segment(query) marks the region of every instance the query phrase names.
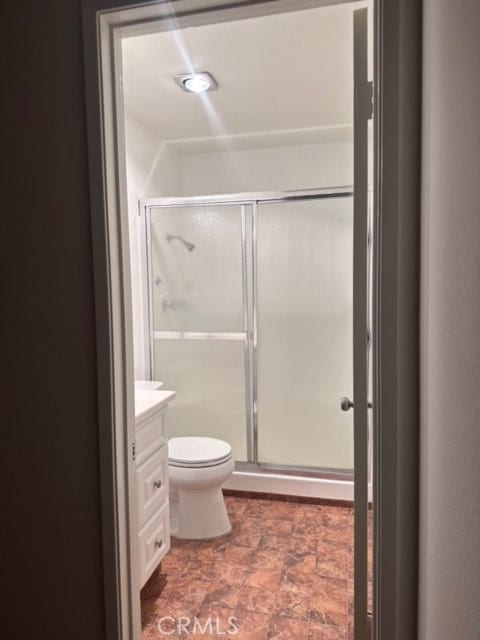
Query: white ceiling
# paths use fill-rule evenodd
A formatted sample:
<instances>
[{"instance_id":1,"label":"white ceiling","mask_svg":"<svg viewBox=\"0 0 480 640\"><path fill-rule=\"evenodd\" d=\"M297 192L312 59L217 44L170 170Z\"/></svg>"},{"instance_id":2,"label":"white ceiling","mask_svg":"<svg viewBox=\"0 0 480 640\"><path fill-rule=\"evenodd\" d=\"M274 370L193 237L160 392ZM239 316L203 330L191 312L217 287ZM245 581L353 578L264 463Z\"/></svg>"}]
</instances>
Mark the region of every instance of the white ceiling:
<instances>
[{"instance_id":1,"label":"white ceiling","mask_svg":"<svg viewBox=\"0 0 480 640\"><path fill-rule=\"evenodd\" d=\"M123 40L123 53L125 105L127 114L158 134L162 141L273 132L314 129L352 124L352 78L353 72L352 11L360 5L356 2L327 7L158 33ZM186 93L173 81L173 76L193 70L211 72L219 84L219 90L200 95Z\"/></svg>"}]
</instances>

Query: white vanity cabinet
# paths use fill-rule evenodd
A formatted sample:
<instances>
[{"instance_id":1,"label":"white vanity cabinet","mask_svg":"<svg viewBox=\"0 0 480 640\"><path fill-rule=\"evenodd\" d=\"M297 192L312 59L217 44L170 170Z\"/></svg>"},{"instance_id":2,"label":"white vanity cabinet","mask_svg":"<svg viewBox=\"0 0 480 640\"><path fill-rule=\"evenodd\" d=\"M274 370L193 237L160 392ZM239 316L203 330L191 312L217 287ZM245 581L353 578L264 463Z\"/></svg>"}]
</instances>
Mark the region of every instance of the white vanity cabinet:
<instances>
[{"instance_id":1,"label":"white vanity cabinet","mask_svg":"<svg viewBox=\"0 0 480 640\"><path fill-rule=\"evenodd\" d=\"M138 553L140 576L140 587L144 585L170 548L169 494L168 487L168 456L165 427L166 411L169 403L175 396L175 392L159 390L137 390L135 392L135 450L138 536Z\"/></svg>"}]
</instances>

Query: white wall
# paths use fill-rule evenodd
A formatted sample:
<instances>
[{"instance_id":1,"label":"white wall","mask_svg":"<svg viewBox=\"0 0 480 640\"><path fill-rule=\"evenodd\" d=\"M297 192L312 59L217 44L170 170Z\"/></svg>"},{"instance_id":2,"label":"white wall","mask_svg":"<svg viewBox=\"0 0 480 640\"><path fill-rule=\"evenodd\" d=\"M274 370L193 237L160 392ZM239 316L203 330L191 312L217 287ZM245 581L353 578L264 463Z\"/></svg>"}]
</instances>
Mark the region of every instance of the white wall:
<instances>
[{"instance_id":1,"label":"white wall","mask_svg":"<svg viewBox=\"0 0 480 640\"><path fill-rule=\"evenodd\" d=\"M177 189L177 173L175 159L168 148L160 142L156 134L131 117L127 116L125 122L128 205L131 272L135 379L145 379L146 374L144 323L144 289L142 276L144 247L142 222L138 214L138 201L143 198L168 194Z\"/></svg>"},{"instance_id":2,"label":"white wall","mask_svg":"<svg viewBox=\"0 0 480 640\"><path fill-rule=\"evenodd\" d=\"M180 159L180 179L182 195L197 195L260 191L278 191L296 189L319 188L347 185L351 186L353 178L353 147L351 142L336 142L332 143L294 145L240 150L234 153L224 152L214 152L183 155Z\"/></svg>"},{"instance_id":3,"label":"white wall","mask_svg":"<svg viewBox=\"0 0 480 640\"><path fill-rule=\"evenodd\" d=\"M424 0L424 89L422 290L421 441L421 506L419 639L423 640L480 639L480 114L480 3L476 0Z\"/></svg>"}]
</instances>

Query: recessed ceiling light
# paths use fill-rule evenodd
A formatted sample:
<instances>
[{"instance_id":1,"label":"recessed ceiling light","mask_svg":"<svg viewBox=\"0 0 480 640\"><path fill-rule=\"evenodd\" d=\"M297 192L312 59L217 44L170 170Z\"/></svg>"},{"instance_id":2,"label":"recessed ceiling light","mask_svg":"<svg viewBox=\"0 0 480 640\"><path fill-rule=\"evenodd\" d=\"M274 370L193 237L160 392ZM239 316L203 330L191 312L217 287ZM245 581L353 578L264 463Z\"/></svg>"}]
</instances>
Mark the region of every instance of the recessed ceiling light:
<instances>
[{"instance_id":1,"label":"recessed ceiling light","mask_svg":"<svg viewBox=\"0 0 480 640\"><path fill-rule=\"evenodd\" d=\"M218 89L218 84L209 72L197 72L195 73L183 74L175 76L174 78L178 85L187 92L198 93L202 93Z\"/></svg>"}]
</instances>

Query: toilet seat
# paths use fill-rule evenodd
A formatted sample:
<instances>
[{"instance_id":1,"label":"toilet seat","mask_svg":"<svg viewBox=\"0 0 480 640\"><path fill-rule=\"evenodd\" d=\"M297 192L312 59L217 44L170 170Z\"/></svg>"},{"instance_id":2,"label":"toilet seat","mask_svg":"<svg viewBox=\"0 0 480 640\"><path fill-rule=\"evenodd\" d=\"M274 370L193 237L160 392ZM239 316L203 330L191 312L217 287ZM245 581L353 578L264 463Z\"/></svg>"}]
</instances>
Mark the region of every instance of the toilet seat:
<instances>
[{"instance_id":1,"label":"toilet seat","mask_svg":"<svg viewBox=\"0 0 480 640\"><path fill-rule=\"evenodd\" d=\"M208 437L200 437L191 436L187 437L174 437L169 440L168 445L168 462L170 466L195 469L212 467L221 465L231 460L232 456L232 450L229 444L219 439Z\"/></svg>"}]
</instances>

